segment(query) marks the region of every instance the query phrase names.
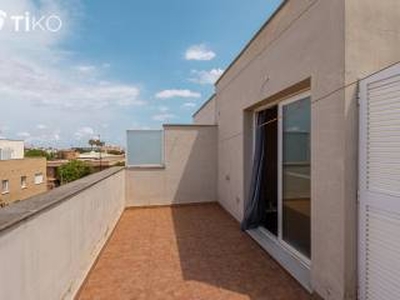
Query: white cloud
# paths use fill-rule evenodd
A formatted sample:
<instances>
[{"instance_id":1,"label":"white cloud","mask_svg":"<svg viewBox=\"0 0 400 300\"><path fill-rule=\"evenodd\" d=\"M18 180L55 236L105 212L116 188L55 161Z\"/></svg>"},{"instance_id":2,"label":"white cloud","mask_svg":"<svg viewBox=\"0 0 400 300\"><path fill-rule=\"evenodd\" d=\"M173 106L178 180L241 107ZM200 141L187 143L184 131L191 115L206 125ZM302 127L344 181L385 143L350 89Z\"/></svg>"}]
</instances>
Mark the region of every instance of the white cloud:
<instances>
[{"instance_id":1,"label":"white cloud","mask_svg":"<svg viewBox=\"0 0 400 300\"><path fill-rule=\"evenodd\" d=\"M145 102L139 99L140 91L136 86L124 84L105 82L97 80L93 81L76 80L66 72L50 69L27 62L15 60L5 60L0 57L0 63L2 67L0 70L0 96L9 99L17 99L29 102L36 106L47 106L64 110L102 109L108 107L132 106L145 104Z\"/></svg>"},{"instance_id":2,"label":"white cloud","mask_svg":"<svg viewBox=\"0 0 400 300\"><path fill-rule=\"evenodd\" d=\"M39 124L35 127L40 130L43 130L47 129L47 126L43 124Z\"/></svg>"},{"instance_id":3,"label":"white cloud","mask_svg":"<svg viewBox=\"0 0 400 300\"><path fill-rule=\"evenodd\" d=\"M186 50L185 57L186 60L209 61L215 58L216 56L215 52L214 52L208 48L205 44L200 44L198 45L194 45L190 47Z\"/></svg>"},{"instance_id":4,"label":"white cloud","mask_svg":"<svg viewBox=\"0 0 400 300\"><path fill-rule=\"evenodd\" d=\"M185 103L181 106L184 108L192 108L196 107L196 103L190 102L186 102L188 103Z\"/></svg>"},{"instance_id":5,"label":"white cloud","mask_svg":"<svg viewBox=\"0 0 400 300\"><path fill-rule=\"evenodd\" d=\"M175 118L176 116L172 114L168 113L164 113L162 114L158 114L153 116L152 119L155 121L159 121L164 122Z\"/></svg>"},{"instance_id":6,"label":"white cloud","mask_svg":"<svg viewBox=\"0 0 400 300\"><path fill-rule=\"evenodd\" d=\"M19 137L24 138L28 138L32 135L28 132L18 132L17 135Z\"/></svg>"},{"instance_id":7,"label":"white cloud","mask_svg":"<svg viewBox=\"0 0 400 300\"><path fill-rule=\"evenodd\" d=\"M148 130L152 129L151 127L138 124L139 123L134 123L132 124L128 127L132 130Z\"/></svg>"},{"instance_id":8,"label":"white cloud","mask_svg":"<svg viewBox=\"0 0 400 300\"><path fill-rule=\"evenodd\" d=\"M46 144L54 142L57 142L61 140L61 138L59 130L54 130L56 131L41 134L33 136L28 137L25 141L28 143L33 144Z\"/></svg>"},{"instance_id":9,"label":"white cloud","mask_svg":"<svg viewBox=\"0 0 400 300\"><path fill-rule=\"evenodd\" d=\"M160 92L155 95L156 98L164 99L175 98L200 98L202 94L188 90L170 89L172 90L165 90Z\"/></svg>"},{"instance_id":10,"label":"white cloud","mask_svg":"<svg viewBox=\"0 0 400 300\"><path fill-rule=\"evenodd\" d=\"M93 73L93 72L97 71L97 70L96 66L90 65L77 65L79 66L75 66L74 69L79 72L85 74Z\"/></svg>"},{"instance_id":11,"label":"white cloud","mask_svg":"<svg viewBox=\"0 0 400 300\"><path fill-rule=\"evenodd\" d=\"M79 128L75 133L75 138L79 140L86 137L88 138L92 138L94 136L95 132L93 128L89 127L86 126L86 127Z\"/></svg>"},{"instance_id":12,"label":"white cloud","mask_svg":"<svg viewBox=\"0 0 400 300\"><path fill-rule=\"evenodd\" d=\"M62 31L58 33L37 32L18 34L6 27L0 32L0 97L2 104L0 126L0 135L16 139L17 133L28 131L30 135L27 140L46 145L47 141L54 141L55 147L67 147L87 144L87 138L93 137L92 132L76 129L89 125L107 141L124 144L124 130L129 127L133 119L150 118L149 123L157 124L151 121L152 114L165 114L173 111L153 110L143 108L146 103L141 97L141 88L134 82L116 80L110 73L114 61L96 61L94 56L85 58L84 53L73 52L64 45L71 45L70 37L74 42L84 40L82 28L81 22L86 16L84 0L1 0L0 8L10 14L23 14L28 11L33 15L38 15L50 13L60 15L64 25ZM11 129L6 131L1 125L7 125ZM47 128L42 129L37 126L44 124ZM105 123L109 124L109 129L101 125ZM163 103L159 102L155 107Z\"/></svg>"},{"instance_id":13,"label":"white cloud","mask_svg":"<svg viewBox=\"0 0 400 300\"><path fill-rule=\"evenodd\" d=\"M165 106L160 106L159 105L158 110L162 112L166 112L170 110L169 107Z\"/></svg>"},{"instance_id":14,"label":"white cloud","mask_svg":"<svg viewBox=\"0 0 400 300\"><path fill-rule=\"evenodd\" d=\"M97 65L81 63L77 65L74 61L74 53L62 51L60 46L72 33L76 33L75 27L82 15L80 0L72 0L67 2L62 0L44 0L40 1L28 0L1 0L1 9L10 14L23 14L28 11L32 16L54 14L59 15L63 21L63 28L61 32L53 33L39 31L26 33L16 32L9 26L5 26L1 32L0 39L0 98L8 100L9 110L23 107L27 110L33 107L49 107L55 115L55 109L62 113L70 110L79 111L83 113L93 114L93 110L108 109L115 109L146 104L140 98L140 88L133 84L116 82L107 78L103 71L110 67L110 63L104 63Z\"/></svg>"},{"instance_id":15,"label":"white cloud","mask_svg":"<svg viewBox=\"0 0 400 300\"><path fill-rule=\"evenodd\" d=\"M109 63L103 63L99 65L83 64L72 67L72 70L76 71L79 74L83 76L87 76L98 77L102 72L111 67L111 64Z\"/></svg>"},{"instance_id":16,"label":"white cloud","mask_svg":"<svg viewBox=\"0 0 400 300\"><path fill-rule=\"evenodd\" d=\"M190 78L189 81L200 84L204 85L209 84L215 84L215 83L220 77L224 72L224 70L217 68L219 69L212 69L209 71L204 71L192 70L191 72L194 77Z\"/></svg>"}]
</instances>

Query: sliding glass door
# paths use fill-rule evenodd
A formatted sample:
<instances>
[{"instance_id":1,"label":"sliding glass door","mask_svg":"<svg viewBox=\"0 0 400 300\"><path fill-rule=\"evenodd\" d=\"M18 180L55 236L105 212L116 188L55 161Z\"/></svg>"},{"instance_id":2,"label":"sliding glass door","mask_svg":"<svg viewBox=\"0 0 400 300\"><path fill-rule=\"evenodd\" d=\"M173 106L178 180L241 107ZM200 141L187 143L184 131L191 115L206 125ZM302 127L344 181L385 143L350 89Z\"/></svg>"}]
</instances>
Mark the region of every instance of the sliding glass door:
<instances>
[{"instance_id":1,"label":"sliding glass door","mask_svg":"<svg viewBox=\"0 0 400 300\"><path fill-rule=\"evenodd\" d=\"M254 153L253 172L250 190L251 194L245 210L244 220L242 224L242 229L247 230L261 227L268 237L279 243L283 250L288 250L308 266L310 264L311 252L311 99L309 93L305 93L260 109L255 113L254 132Z\"/></svg>"},{"instance_id":2,"label":"sliding glass door","mask_svg":"<svg viewBox=\"0 0 400 300\"><path fill-rule=\"evenodd\" d=\"M310 144L311 122L311 102L310 97L297 97L284 102L280 106L280 158L279 162L280 168L280 205L281 209L280 226L281 232L280 239L309 260L311 256L311 165Z\"/></svg>"}]
</instances>

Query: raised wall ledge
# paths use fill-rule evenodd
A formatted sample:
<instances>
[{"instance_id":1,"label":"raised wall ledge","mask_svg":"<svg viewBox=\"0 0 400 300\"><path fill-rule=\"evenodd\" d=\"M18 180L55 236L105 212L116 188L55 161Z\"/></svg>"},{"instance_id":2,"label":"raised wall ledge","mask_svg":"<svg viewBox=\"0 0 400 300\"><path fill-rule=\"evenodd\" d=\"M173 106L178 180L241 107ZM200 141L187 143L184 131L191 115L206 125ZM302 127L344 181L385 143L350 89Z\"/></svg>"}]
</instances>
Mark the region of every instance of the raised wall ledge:
<instances>
[{"instance_id":1,"label":"raised wall ledge","mask_svg":"<svg viewBox=\"0 0 400 300\"><path fill-rule=\"evenodd\" d=\"M55 206L60 204L95 185L100 182L120 172L126 168L123 167L114 167L91 175L66 185L60 187L50 191L10 205L4 208L0 209L0 234L4 231L18 225L22 222L39 214Z\"/></svg>"},{"instance_id":2,"label":"raised wall ledge","mask_svg":"<svg viewBox=\"0 0 400 300\"><path fill-rule=\"evenodd\" d=\"M193 128L210 127L218 127L218 125L212 124L164 124L163 127L166 128L175 128L173 127L182 128Z\"/></svg>"},{"instance_id":3,"label":"raised wall ledge","mask_svg":"<svg viewBox=\"0 0 400 300\"><path fill-rule=\"evenodd\" d=\"M127 166L126 169L129 170L136 170L140 171L140 170L144 171L151 170L165 170L166 168L166 166L164 165L139 165L137 166Z\"/></svg>"}]
</instances>

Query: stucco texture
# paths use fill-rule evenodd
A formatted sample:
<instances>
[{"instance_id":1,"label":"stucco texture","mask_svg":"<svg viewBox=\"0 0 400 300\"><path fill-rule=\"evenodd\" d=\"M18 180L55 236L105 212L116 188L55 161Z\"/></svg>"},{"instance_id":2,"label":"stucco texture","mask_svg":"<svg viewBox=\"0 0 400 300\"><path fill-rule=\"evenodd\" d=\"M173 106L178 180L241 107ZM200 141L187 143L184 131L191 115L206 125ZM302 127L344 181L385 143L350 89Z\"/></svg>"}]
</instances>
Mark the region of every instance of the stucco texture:
<instances>
[{"instance_id":1,"label":"stucco texture","mask_svg":"<svg viewBox=\"0 0 400 300\"><path fill-rule=\"evenodd\" d=\"M29 299L35 300L50 299L73 299L92 265L120 217L125 207L125 173L121 171L100 181L90 182L91 178L98 178L101 174L95 174L38 197L8 207L1 212L0 223L4 226L0 234L0 280L1 284L0 293L0 299L14 300ZM106 170L103 174L109 174L113 170ZM18 217L23 213L25 209L25 217ZM14 224L12 218L18 218Z\"/></svg>"},{"instance_id":2,"label":"stucco texture","mask_svg":"<svg viewBox=\"0 0 400 300\"><path fill-rule=\"evenodd\" d=\"M194 114L193 118L194 124L203 125L215 125L217 116L216 115L217 110L216 105L216 101L215 96L214 96L209 99L199 111Z\"/></svg>"},{"instance_id":3,"label":"stucco texture","mask_svg":"<svg viewBox=\"0 0 400 300\"><path fill-rule=\"evenodd\" d=\"M307 80L312 99L311 175L312 181L312 253L311 273L312 289L325 299L355 299L357 274L356 268L357 226L357 158L358 134L357 80L399 61L400 36L397 21L400 13L399 2L394 0L382 1L364 0L352 1L289 0L258 35L218 82L216 86L216 112L218 128L218 197L221 204L237 219L241 221L248 192L251 167L252 139L252 116L254 108L278 100L283 91L300 92L299 83Z\"/></svg>"},{"instance_id":4,"label":"stucco texture","mask_svg":"<svg viewBox=\"0 0 400 300\"><path fill-rule=\"evenodd\" d=\"M127 206L143 206L166 205L192 203L213 202L217 202L217 128L214 126L164 126L164 165L157 168L128 168L126 173L127 179Z\"/></svg>"}]
</instances>

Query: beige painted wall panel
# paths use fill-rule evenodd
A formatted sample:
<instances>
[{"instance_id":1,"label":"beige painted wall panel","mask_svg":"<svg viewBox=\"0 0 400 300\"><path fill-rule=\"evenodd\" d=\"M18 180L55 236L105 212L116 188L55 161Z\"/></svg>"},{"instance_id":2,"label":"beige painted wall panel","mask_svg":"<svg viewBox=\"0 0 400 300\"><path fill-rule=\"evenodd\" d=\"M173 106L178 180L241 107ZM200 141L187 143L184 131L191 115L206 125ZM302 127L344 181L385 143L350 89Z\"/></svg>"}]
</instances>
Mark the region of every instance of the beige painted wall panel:
<instances>
[{"instance_id":1,"label":"beige painted wall panel","mask_svg":"<svg viewBox=\"0 0 400 300\"><path fill-rule=\"evenodd\" d=\"M164 136L165 156L165 164L164 168L150 169L131 168L127 170L127 205L132 207L137 206L168 205L190 203L213 202L217 202L217 128L214 126L190 126L165 126Z\"/></svg>"},{"instance_id":2,"label":"beige painted wall panel","mask_svg":"<svg viewBox=\"0 0 400 300\"><path fill-rule=\"evenodd\" d=\"M344 197L344 131L343 105L344 93L341 92L314 105L312 112L312 172L311 176L312 194L312 270L311 275L313 288L325 299L344 299L346 285L344 275L346 267L344 259L345 238Z\"/></svg>"},{"instance_id":3,"label":"beige painted wall panel","mask_svg":"<svg viewBox=\"0 0 400 300\"><path fill-rule=\"evenodd\" d=\"M215 125L216 123L216 101L215 97L212 97L206 104L195 114L193 118L194 124L201 125Z\"/></svg>"},{"instance_id":4,"label":"beige painted wall panel","mask_svg":"<svg viewBox=\"0 0 400 300\"><path fill-rule=\"evenodd\" d=\"M324 1L317 3L311 8L290 28L266 51L260 56L256 57L250 65L243 63L239 60L237 64L245 68L238 78L234 71L227 74L217 87L217 102L220 115L218 120L219 128L219 142L243 135L243 123L244 109L271 96L292 85L312 76L312 93L314 98L318 98L337 88L342 86L344 69L343 34L340 27L343 11L339 2L330 2ZM219 156L220 160L230 156L232 161L238 162L243 167L243 145L233 148L228 148L227 153ZM289 1L286 8L279 14L281 23L284 15L289 18L293 16L292 10L297 11L298 3L307 1ZM337 144L336 138L340 141L342 128L330 127L326 129L333 133L327 146ZM329 117L324 118L324 122L336 123L336 118L332 122ZM240 196L244 199L244 185L241 181L242 191ZM235 207L234 200L220 199L226 203L232 202ZM229 78L233 81L229 84L225 85ZM229 193L219 191L221 194L228 195ZM341 104L337 103L339 111ZM331 38L326 40L327 35ZM241 172L242 168L236 171ZM270 23L274 24L275 20Z\"/></svg>"},{"instance_id":5,"label":"beige painted wall panel","mask_svg":"<svg viewBox=\"0 0 400 300\"><path fill-rule=\"evenodd\" d=\"M244 110L285 89L302 81L307 78L311 78L311 91L313 100L324 99L312 106L312 256L312 284L315 291L330 299L343 299L347 291L345 274L347 270L344 264L345 250L336 245L346 245L345 224L344 168L345 158L344 133L345 129L345 116L344 93L336 93L326 99L325 96L344 85L345 51L344 1L289 1L270 24L270 29L260 34L259 43L269 46L260 54L255 50L248 51L225 76L217 86L217 104L219 111L219 143L225 144L227 139L248 140L243 134L250 134L249 130L244 130ZM238 206L236 195L246 200L248 191L245 186L244 173L252 163L251 158L244 153L245 146L240 142L236 145L220 145L219 164L221 169L219 173L219 201L236 217L243 215L244 201ZM238 179L235 185L240 188L232 195L233 188L225 180L224 169L231 173L230 177ZM276 28L280 28L280 33L272 32ZM260 44L253 47L260 49Z\"/></svg>"},{"instance_id":6,"label":"beige painted wall panel","mask_svg":"<svg viewBox=\"0 0 400 300\"><path fill-rule=\"evenodd\" d=\"M238 206L236 193L246 200L248 178L241 178L235 173L250 175L251 161L247 144L229 145L228 140L248 140L251 131L244 128L244 110L307 78L311 78L311 90L313 101L321 100L312 105L312 283L314 290L326 299L354 299L356 290L356 208L358 120L356 98L356 86L338 92L334 91L355 80L400 60L400 37L398 24L400 2L395 0L383 1L365 0L347 1L324 1L290 0L217 84L217 110L219 130L219 202L237 218L243 215L243 203ZM226 175L236 179L239 190L235 192Z\"/></svg>"},{"instance_id":7,"label":"beige painted wall panel","mask_svg":"<svg viewBox=\"0 0 400 300\"><path fill-rule=\"evenodd\" d=\"M160 168L158 169L155 168L151 169L147 168L141 169L137 168L133 169L128 168L126 172L126 179L127 183L126 187L127 191L127 196L126 201L128 207L133 207L148 206L152 204L155 205L163 205L168 203L169 199L166 199L165 184L165 170Z\"/></svg>"},{"instance_id":8,"label":"beige painted wall panel","mask_svg":"<svg viewBox=\"0 0 400 300\"><path fill-rule=\"evenodd\" d=\"M371 0L355 0L346 2L346 73L345 82L349 84L400 61L400 28L398 24L400 16L400 2L396 0L375 1ZM356 291L353 287L357 284L357 266L356 262L357 256L357 206L356 202L357 192L358 143L358 125L357 84L346 89L345 98L345 117L346 121L345 152L345 210L346 228L345 232L347 243L344 259L347 270L345 274L348 294L344 295L349 299L355 298Z\"/></svg>"},{"instance_id":9,"label":"beige painted wall panel","mask_svg":"<svg viewBox=\"0 0 400 300\"><path fill-rule=\"evenodd\" d=\"M243 218L243 211L244 201L242 188L243 184L243 173L238 170L243 170L243 159L238 159L242 153L242 144L243 146L242 135L224 140L220 140L219 145L219 169L218 178L219 186L218 184L219 201L223 207L227 210L239 221Z\"/></svg>"},{"instance_id":10,"label":"beige painted wall panel","mask_svg":"<svg viewBox=\"0 0 400 300\"><path fill-rule=\"evenodd\" d=\"M346 2L346 80L348 83L369 75L372 73L399 62L400 58L399 48L400 44L400 28L398 24L400 13L400 2L397 0L376 1L372 0L353 0Z\"/></svg>"}]
</instances>

